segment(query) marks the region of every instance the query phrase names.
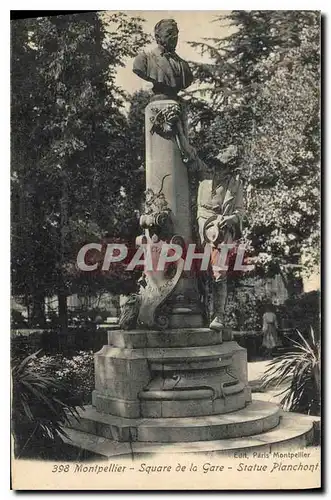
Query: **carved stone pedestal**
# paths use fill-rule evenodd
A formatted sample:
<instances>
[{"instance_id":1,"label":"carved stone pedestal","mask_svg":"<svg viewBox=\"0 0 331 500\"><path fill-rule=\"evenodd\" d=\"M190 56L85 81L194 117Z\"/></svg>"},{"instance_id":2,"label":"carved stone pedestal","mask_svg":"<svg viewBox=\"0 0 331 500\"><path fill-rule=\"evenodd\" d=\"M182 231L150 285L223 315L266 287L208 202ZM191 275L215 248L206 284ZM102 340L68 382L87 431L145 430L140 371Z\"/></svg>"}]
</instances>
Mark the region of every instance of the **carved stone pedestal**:
<instances>
[{"instance_id":1,"label":"carved stone pedestal","mask_svg":"<svg viewBox=\"0 0 331 500\"><path fill-rule=\"evenodd\" d=\"M71 427L65 429L68 437L64 439L69 445L80 449L85 457L134 457L154 453L226 453L230 450L255 449L281 449L283 445L287 449L296 448L312 440L312 421L299 417L290 419L283 417L277 405L260 401L252 401L247 381L246 351L234 341L221 343L221 333L204 328L194 329L188 328L162 332L154 330L110 331L108 335L108 344L95 354L95 390L93 394L93 405L80 410L80 420L71 419Z\"/></svg>"},{"instance_id":2,"label":"carved stone pedestal","mask_svg":"<svg viewBox=\"0 0 331 500\"><path fill-rule=\"evenodd\" d=\"M221 343L221 333L202 328L198 329L183 329L164 331L109 331L109 344L95 354L96 389L93 393L93 404L98 411L127 418L152 418L212 415L227 413L244 407L250 398L244 366L246 365L245 350L235 342Z\"/></svg>"}]
</instances>

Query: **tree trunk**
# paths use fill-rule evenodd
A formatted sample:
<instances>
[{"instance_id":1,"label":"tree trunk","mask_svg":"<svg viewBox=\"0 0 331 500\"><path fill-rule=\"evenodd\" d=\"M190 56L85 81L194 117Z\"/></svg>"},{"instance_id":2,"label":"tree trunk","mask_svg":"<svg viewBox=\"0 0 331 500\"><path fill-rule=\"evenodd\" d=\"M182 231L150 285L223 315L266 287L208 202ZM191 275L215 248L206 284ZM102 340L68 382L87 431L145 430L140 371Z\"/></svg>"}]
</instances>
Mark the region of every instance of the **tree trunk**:
<instances>
[{"instance_id":1,"label":"tree trunk","mask_svg":"<svg viewBox=\"0 0 331 500\"><path fill-rule=\"evenodd\" d=\"M68 179L65 171L62 172L62 196L60 202L60 260L59 277L58 300L59 321L62 334L67 331L68 323L67 295L67 291L64 282L63 269L66 262L66 241L68 226Z\"/></svg>"},{"instance_id":2,"label":"tree trunk","mask_svg":"<svg viewBox=\"0 0 331 500\"><path fill-rule=\"evenodd\" d=\"M59 322L62 331L66 331L68 326L68 316L67 301L67 297L66 293L61 290L61 291L58 292L58 302Z\"/></svg>"},{"instance_id":3,"label":"tree trunk","mask_svg":"<svg viewBox=\"0 0 331 500\"><path fill-rule=\"evenodd\" d=\"M38 292L34 291L32 295L32 299L31 320L31 325L34 326L45 326L46 324L45 307L45 296L43 292Z\"/></svg>"}]
</instances>

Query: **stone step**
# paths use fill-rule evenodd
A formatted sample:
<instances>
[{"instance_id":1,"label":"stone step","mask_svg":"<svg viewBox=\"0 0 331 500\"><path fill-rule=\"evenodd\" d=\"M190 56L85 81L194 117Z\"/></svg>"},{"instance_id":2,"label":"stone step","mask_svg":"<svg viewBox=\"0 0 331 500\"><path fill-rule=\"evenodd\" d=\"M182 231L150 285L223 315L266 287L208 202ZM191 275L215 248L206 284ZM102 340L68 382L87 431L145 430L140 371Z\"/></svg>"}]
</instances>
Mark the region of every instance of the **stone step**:
<instances>
[{"instance_id":1,"label":"stone step","mask_svg":"<svg viewBox=\"0 0 331 500\"><path fill-rule=\"evenodd\" d=\"M214 331L207 328L179 328L181 329L162 330L164 331L152 330L116 330L112 329L108 331L108 343L116 347L127 348L143 348L147 347L151 348L158 347L174 347L203 346L216 345L222 343L222 336L220 332Z\"/></svg>"},{"instance_id":2,"label":"stone step","mask_svg":"<svg viewBox=\"0 0 331 500\"><path fill-rule=\"evenodd\" d=\"M251 390L240 383L233 387L235 389L240 388L240 392L235 391L232 395L228 387L222 390L226 394L225 398L221 396L216 398L214 396L214 392L210 389L205 390L175 391L168 391L169 397L166 396L166 391L162 391L158 394L152 391L140 392L140 402L131 402L105 396L97 391L93 391L92 396L92 403L96 408L98 412L126 418L159 418L188 417L223 414L232 412L245 407L251 400ZM149 394L154 399L143 398ZM189 395L189 399L183 398ZM156 398L160 395L160 399Z\"/></svg>"},{"instance_id":3,"label":"stone step","mask_svg":"<svg viewBox=\"0 0 331 500\"><path fill-rule=\"evenodd\" d=\"M171 347L139 348L135 349L127 348L115 347L111 345L104 345L100 351L96 354L100 356L109 356L113 359L146 360L150 362L176 362L190 362L195 363L206 360L210 360L217 359L222 366L231 363L232 355L243 350L236 342L230 341L222 344L208 345L197 347Z\"/></svg>"},{"instance_id":4,"label":"stone step","mask_svg":"<svg viewBox=\"0 0 331 500\"><path fill-rule=\"evenodd\" d=\"M150 418L130 419L97 412L93 406L87 406L84 410L80 410L81 419L79 421L72 419L71 424L72 428L102 437L119 441L159 442L170 443L215 440L249 436L268 431L279 424L280 412L278 405L266 402L254 401L243 408L234 412L225 414L196 417Z\"/></svg>"},{"instance_id":5,"label":"stone step","mask_svg":"<svg viewBox=\"0 0 331 500\"><path fill-rule=\"evenodd\" d=\"M130 349L126 348L120 348L108 345L106 345L97 353L100 355L106 355L110 354L112 358L123 359L147 359L150 361L160 361L164 362L169 361L186 361L191 358L194 362L204 360L215 359L226 360L228 365L231 360L232 351L228 349L224 348L223 344L216 345L197 347L160 348L159 347L153 348Z\"/></svg>"},{"instance_id":6,"label":"stone step","mask_svg":"<svg viewBox=\"0 0 331 500\"><path fill-rule=\"evenodd\" d=\"M65 429L69 438L63 438L66 443L86 453L91 457L106 458L120 457L135 458L150 456L154 454L207 454L211 456L228 455L233 456L234 452L257 452L289 451L296 450L311 445L313 438L313 425L314 417L288 412L281 412L280 420L278 426L266 432L241 438L234 438L218 440L180 443L120 442L73 429Z\"/></svg>"}]
</instances>

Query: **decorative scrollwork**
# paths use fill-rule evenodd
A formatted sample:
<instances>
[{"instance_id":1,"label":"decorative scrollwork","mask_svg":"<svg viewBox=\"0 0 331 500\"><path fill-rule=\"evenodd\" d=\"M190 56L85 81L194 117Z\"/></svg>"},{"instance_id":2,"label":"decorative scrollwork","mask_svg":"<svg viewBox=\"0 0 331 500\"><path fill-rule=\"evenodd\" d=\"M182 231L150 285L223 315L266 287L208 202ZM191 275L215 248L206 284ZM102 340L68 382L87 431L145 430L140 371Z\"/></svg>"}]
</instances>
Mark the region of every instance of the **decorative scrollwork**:
<instances>
[{"instance_id":1,"label":"decorative scrollwork","mask_svg":"<svg viewBox=\"0 0 331 500\"><path fill-rule=\"evenodd\" d=\"M156 314L155 317L155 326L163 330L163 329L167 329L169 326L170 321L169 316L160 314Z\"/></svg>"},{"instance_id":2,"label":"decorative scrollwork","mask_svg":"<svg viewBox=\"0 0 331 500\"><path fill-rule=\"evenodd\" d=\"M156 133L165 138L169 139L175 136L176 132L175 126L177 122L181 116L181 109L179 103L175 103L167 105L167 107L160 110L156 108L152 108L152 111L156 114L150 118L152 123L151 134Z\"/></svg>"},{"instance_id":3,"label":"decorative scrollwork","mask_svg":"<svg viewBox=\"0 0 331 500\"><path fill-rule=\"evenodd\" d=\"M131 294L125 304L123 305L119 320L119 325L122 329L127 330L136 328L139 311L141 301L141 297L137 294Z\"/></svg>"},{"instance_id":4,"label":"decorative scrollwork","mask_svg":"<svg viewBox=\"0 0 331 500\"><path fill-rule=\"evenodd\" d=\"M175 235L171 238L170 243L172 244L181 246L182 249L186 248L185 247L185 241L183 237L179 235Z\"/></svg>"},{"instance_id":5,"label":"decorative scrollwork","mask_svg":"<svg viewBox=\"0 0 331 500\"><path fill-rule=\"evenodd\" d=\"M152 135L155 133L168 140L174 138L180 152L183 163L187 163L194 160L196 157L196 151L194 147L190 145L184 125L183 111L179 103L174 102L170 104L165 108L160 109L156 108L151 108L155 115L150 118L152 126L150 131Z\"/></svg>"},{"instance_id":6,"label":"decorative scrollwork","mask_svg":"<svg viewBox=\"0 0 331 500\"><path fill-rule=\"evenodd\" d=\"M177 270L175 263L170 263L165 270L165 278L168 279L173 279L176 274Z\"/></svg>"}]
</instances>

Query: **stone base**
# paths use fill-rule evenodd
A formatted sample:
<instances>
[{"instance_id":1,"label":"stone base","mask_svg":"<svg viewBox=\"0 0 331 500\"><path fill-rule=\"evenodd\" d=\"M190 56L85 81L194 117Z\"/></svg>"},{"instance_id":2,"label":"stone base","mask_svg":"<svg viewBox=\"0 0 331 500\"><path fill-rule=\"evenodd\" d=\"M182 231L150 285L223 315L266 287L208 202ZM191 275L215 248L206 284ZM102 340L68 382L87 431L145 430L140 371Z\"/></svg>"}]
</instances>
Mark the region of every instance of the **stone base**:
<instances>
[{"instance_id":1,"label":"stone base","mask_svg":"<svg viewBox=\"0 0 331 500\"><path fill-rule=\"evenodd\" d=\"M197 416L223 414L231 412L245 407L247 403L251 400L251 393L249 388L243 388L242 384L238 384L240 390L239 394L230 395L225 398L220 398L214 399L209 395L205 397L200 397L194 400L192 398L196 394L187 394L188 399L177 400L173 400L174 394L168 395L164 393L158 399L155 393L150 396L156 396L151 400L131 401L112 398L94 391L92 394L92 405L100 412L117 416L121 416L125 415L128 418L144 417L149 418L176 417ZM184 391L180 391L180 396L185 396Z\"/></svg>"},{"instance_id":2,"label":"stone base","mask_svg":"<svg viewBox=\"0 0 331 500\"><path fill-rule=\"evenodd\" d=\"M146 457L156 454L172 454L208 454L208 456L221 456L228 455L233 456L234 452L245 451L249 453L254 451L261 452L286 451L294 451L312 444L313 438L313 427L314 417L281 411L279 425L267 431L250 436L230 438L219 440L176 442L143 442L139 441L121 442L72 428L65 429L68 437L63 439L69 445L77 450L81 458L128 458L134 459ZM263 405L264 401L259 403Z\"/></svg>"},{"instance_id":3,"label":"stone base","mask_svg":"<svg viewBox=\"0 0 331 500\"><path fill-rule=\"evenodd\" d=\"M165 331L139 330L126 331L118 330L108 332L108 344L95 354L95 389L92 395L92 406L84 408L79 421L71 419L72 429L117 441L161 442L168 443L225 439L251 435L274 428L279 422L279 410L277 406L265 404L262 409L254 403L245 408L251 401L251 393L247 383L246 351L233 341L222 343L222 334L206 328L183 328Z\"/></svg>"},{"instance_id":4,"label":"stone base","mask_svg":"<svg viewBox=\"0 0 331 500\"><path fill-rule=\"evenodd\" d=\"M192 313L186 314L171 313L169 320L169 328L173 329L182 328L201 328L203 325L203 319L201 313L194 313L190 312Z\"/></svg>"},{"instance_id":5,"label":"stone base","mask_svg":"<svg viewBox=\"0 0 331 500\"><path fill-rule=\"evenodd\" d=\"M143 348L152 348L156 347L163 348L178 347L201 346L217 345L222 343L222 336L221 332L214 331L207 328L178 328L171 330L120 330L112 329L108 331L108 344L115 347L136 349Z\"/></svg>"},{"instance_id":6,"label":"stone base","mask_svg":"<svg viewBox=\"0 0 331 500\"><path fill-rule=\"evenodd\" d=\"M233 341L222 343L222 334L206 328L183 328L166 331L148 330L133 330L129 331L119 330L108 332L108 343L95 356L95 371L96 383L91 402L99 412L126 418L135 418L144 417L151 418L196 416L221 414L241 409L251 400L250 390L247 381L247 368L246 351Z\"/></svg>"},{"instance_id":7,"label":"stone base","mask_svg":"<svg viewBox=\"0 0 331 500\"><path fill-rule=\"evenodd\" d=\"M71 419L70 428L65 429L73 446L80 447L84 456L99 456L103 457L147 455L153 453L209 453L221 454L231 450L275 447L290 443L301 444L309 442L313 431L312 421L288 414L281 414L279 407L269 402L251 401L251 392L248 386L246 350L233 341L222 342L222 334L206 328L182 328L168 331L136 330L129 331L117 330L108 332L108 344L95 354L96 387L92 395L93 404L80 411L80 420Z\"/></svg>"},{"instance_id":8,"label":"stone base","mask_svg":"<svg viewBox=\"0 0 331 500\"><path fill-rule=\"evenodd\" d=\"M132 419L117 417L96 411L93 406L85 406L84 411L80 410L80 421L72 419L71 424L72 428L105 438L119 441L162 442L168 443L213 440L249 436L268 431L278 425L280 417L280 412L278 406L270 403L255 402L242 409L225 415L215 415L199 417L171 418L148 418Z\"/></svg>"}]
</instances>

